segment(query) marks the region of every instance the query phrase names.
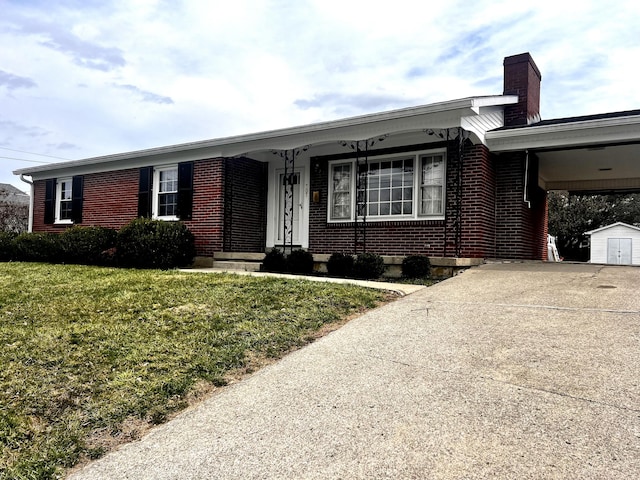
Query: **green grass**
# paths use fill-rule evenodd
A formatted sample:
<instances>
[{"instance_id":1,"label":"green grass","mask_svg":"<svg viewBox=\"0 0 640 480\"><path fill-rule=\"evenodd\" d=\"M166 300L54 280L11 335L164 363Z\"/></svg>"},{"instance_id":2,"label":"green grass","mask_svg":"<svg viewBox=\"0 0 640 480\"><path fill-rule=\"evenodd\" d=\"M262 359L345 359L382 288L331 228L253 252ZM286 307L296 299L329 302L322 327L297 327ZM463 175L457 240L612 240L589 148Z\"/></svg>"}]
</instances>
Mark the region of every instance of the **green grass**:
<instances>
[{"instance_id":1,"label":"green grass","mask_svg":"<svg viewBox=\"0 0 640 480\"><path fill-rule=\"evenodd\" d=\"M224 384L232 373L247 369L255 359L277 357L312 340L318 330L366 308L372 308L386 297L383 293L353 286L270 278L155 271L118 270L105 268L19 263L1 263L0 272L0 479L35 479L60 478L68 468L85 459L99 457L113 445L132 437L147 425L164 422L169 414L184 408L195 392Z\"/></svg>"}]
</instances>

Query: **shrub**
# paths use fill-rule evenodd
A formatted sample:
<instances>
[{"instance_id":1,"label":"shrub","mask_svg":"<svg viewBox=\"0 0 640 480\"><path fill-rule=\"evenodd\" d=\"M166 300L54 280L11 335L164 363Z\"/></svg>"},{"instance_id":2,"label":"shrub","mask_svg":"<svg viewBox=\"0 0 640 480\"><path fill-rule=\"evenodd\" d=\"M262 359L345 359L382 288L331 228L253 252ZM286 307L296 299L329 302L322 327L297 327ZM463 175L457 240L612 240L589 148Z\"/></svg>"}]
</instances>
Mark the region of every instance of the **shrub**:
<instances>
[{"instance_id":1,"label":"shrub","mask_svg":"<svg viewBox=\"0 0 640 480\"><path fill-rule=\"evenodd\" d=\"M74 226L63 232L60 236L60 244L62 251L64 262L69 263L91 265L108 265L112 262L112 258L109 252L116 244L117 231L109 228L97 226L86 227Z\"/></svg>"},{"instance_id":2,"label":"shrub","mask_svg":"<svg viewBox=\"0 0 640 480\"><path fill-rule=\"evenodd\" d=\"M383 258L379 255L374 253L362 253L357 255L354 264L353 273L356 278L365 279L373 279L381 277L385 270Z\"/></svg>"},{"instance_id":3,"label":"shrub","mask_svg":"<svg viewBox=\"0 0 640 480\"><path fill-rule=\"evenodd\" d=\"M11 232L0 232L0 261L8 261L13 260L15 255L14 250L14 244L13 244L16 234Z\"/></svg>"},{"instance_id":4,"label":"shrub","mask_svg":"<svg viewBox=\"0 0 640 480\"><path fill-rule=\"evenodd\" d=\"M13 244L16 260L21 261L60 263L62 259L59 235L54 233L21 233L14 239Z\"/></svg>"},{"instance_id":5,"label":"shrub","mask_svg":"<svg viewBox=\"0 0 640 480\"><path fill-rule=\"evenodd\" d=\"M305 274L313 272L314 262L313 256L310 252L300 249L294 250L287 256L287 270L292 273L299 274Z\"/></svg>"},{"instance_id":6,"label":"shrub","mask_svg":"<svg viewBox=\"0 0 640 480\"><path fill-rule=\"evenodd\" d=\"M285 271L287 267L287 261L283 253L277 248L273 248L271 251L266 254L262 262L262 271L280 273Z\"/></svg>"},{"instance_id":7,"label":"shrub","mask_svg":"<svg viewBox=\"0 0 640 480\"><path fill-rule=\"evenodd\" d=\"M327 270L330 275L336 277L350 277L353 273L354 261L354 257L351 255L337 252L331 255L327 263Z\"/></svg>"},{"instance_id":8,"label":"shrub","mask_svg":"<svg viewBox=\"0 0 640 480\"><path fill-rule=\"evenodd\" d=\"M409 255L402 260L402 276L408 278L422 278L429 277L431 267L429 257L422 255Z\"/></svg>"},{"instance_id":9,"label":"shrub","mask_svg":"<svg viewBox=\"0 0 640 480\"><path fill-rule=\"evenodd\" d=\"M195 240L193 235L185 225L179 222L170 222L141 218L133 220L118 231L116 239L116 258L119 266L139 268L154 268L165 269L189 266L195 257Z\"/></svg>"}]
</instances>

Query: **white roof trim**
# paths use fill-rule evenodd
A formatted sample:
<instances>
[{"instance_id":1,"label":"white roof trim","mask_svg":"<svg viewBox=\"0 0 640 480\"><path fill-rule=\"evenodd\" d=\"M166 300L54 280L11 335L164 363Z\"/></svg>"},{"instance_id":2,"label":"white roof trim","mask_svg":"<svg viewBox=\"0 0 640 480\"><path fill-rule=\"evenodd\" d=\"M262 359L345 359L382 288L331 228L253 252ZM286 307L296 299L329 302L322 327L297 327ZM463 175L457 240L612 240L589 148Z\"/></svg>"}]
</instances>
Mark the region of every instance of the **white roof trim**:
<instances>
[{"instance_id":1,"label":"white roof trim","mask_svg":"<svg viewBox=\"0 0 640 480\"><path fill-rule=\"evenodd\" d=\"M502 152L539 148L577 146L629 141L640 141L640 115L588 120L546 125L492 131L486 132L485 137L487 145L492 152Z\"/></svg>"},{"instance_id":2,"label":"white roof trim","mask_svg":"<svg viewBox=\"0 0 640 480\"><path fill-rule=\"evenodd\" d=\"M289 149L313 144L344 140L350 141L370 138L385 134L400 133L429 128L447 128L462 125L462 118L482 115L487 108L517 103L519 97L512 95L496 95L498 96L473 97L364 115L337 120L282 129L153 148L65 162L43 165L15 170L14 175L28 175L78 167L116 162L144 157L164 156L187 151L202 151L202 158L227 157L263 150L280 149Z\"/></svg>"},{"instance_id":3,"label":"white roof trim","mask_svg":"<svg viewBox=\"0 0 640 480\"><path fill-rule=\"evenodd\" d=\"M615 227L620 226L626 227L635 230L640 231L640 228L621 222L616 222L616 223L601 227L597 229L590 231L584 233L587 235L589 235L605 230Z\"/></svg>"}]
</instances>

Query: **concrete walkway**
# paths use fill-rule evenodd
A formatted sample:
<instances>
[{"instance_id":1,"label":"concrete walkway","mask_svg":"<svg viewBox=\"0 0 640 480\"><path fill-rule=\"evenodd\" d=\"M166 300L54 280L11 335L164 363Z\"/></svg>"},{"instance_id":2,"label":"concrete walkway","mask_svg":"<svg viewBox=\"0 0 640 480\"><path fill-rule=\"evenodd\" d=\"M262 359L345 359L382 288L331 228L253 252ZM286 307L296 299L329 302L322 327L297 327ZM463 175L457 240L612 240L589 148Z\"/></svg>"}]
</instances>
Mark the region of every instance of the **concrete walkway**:
<instances>
[{"instance_id":1,"label":"concrete walkway","mask_svg":"<svg viewBox=\"0 0 640 480\"><path fill-rule=\"evenodd\" d=\"M264 277L274 277L321 282L335 283L340 284L352 284L377 289L391 291L403 296L420 290L426 287L419 285L363 280L359 280L347 278L338 278L319 276L310 276L287 274L281 274L265 272L258 272L234 270L227 270L215 268L190 268L180 270L186 272L209 273L225 273L241 275Z\"/></svg>"},{"instance_id":2,"label":"concrete walkway","mask_svg":"<svg viewBox=\"0 0 640 480\"><path fill-rule=\"evenodd\" d=\"M73 475L73 479L445 479L492 478L517 479L563 478L578 479L640 479L640 268L561 264L495 264L482 266L370 312L312 344L213 396L208 401L150 432L143 440L125 446Z\"/></svg>"}]
</instances>

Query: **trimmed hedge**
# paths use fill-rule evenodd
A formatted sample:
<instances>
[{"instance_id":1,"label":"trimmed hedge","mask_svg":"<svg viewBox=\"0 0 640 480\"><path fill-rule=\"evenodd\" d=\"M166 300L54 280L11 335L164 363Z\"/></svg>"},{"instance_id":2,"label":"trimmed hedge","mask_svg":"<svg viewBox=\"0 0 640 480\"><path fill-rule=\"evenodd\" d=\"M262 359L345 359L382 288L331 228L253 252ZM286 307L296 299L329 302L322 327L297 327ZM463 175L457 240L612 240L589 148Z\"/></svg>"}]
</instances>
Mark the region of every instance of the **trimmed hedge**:
<instances>
[{"instance_id":1,"label":"trimmed hedge","mask_svg":"<svg viewBox=\"0 0 640 480\"><path fill-rule=\"evenodd\" d=\"M106 227L94 226L83 227L79 226L73 226L59 235L59 240L64 263L108 266L114 264L113 250L116 244L117 231Z\"/></svg>"},{"instance_id":2,"label":"trimmed hedge","mask_svg":"<svg viewBox=\"0 0 640 480\"><path fill-rule=\"evenodd\" d=\"M422 255L409 255L402 260L402 275L406 278L426 278L430 276L431 268L429 257Z\"/></svg>"},{"instance_id":3,"label":"trimmed hedge","mask_svg":"<svg viewBox=\"0 0 640 480\"><path fill-rule=\"evenodd\" d=\"M13 241L14 259L20 261L42 262L55 263L63 263L62 250L59 235L54 233L20 233Z\"/></svg>"},{"instance_id":4,"label":"trimmed hedge","mask_svg":"<svg viewBox=\"0 0 640 480\"><path fill-rule=\"evenodd\" d=\"M286 260L287 264L287 270L292 273L297 274L307 274L313 272L314 262L313 256L310 252L300 249L294 250L288 255Z\"/></svg>"},{"instance_id":5,"label":"trimmed hedge","mask_svg":"<svg viewBox=\"0 0 640 480\"><path fill-rule=\"evenodd\" d=\"M384 261L381 255L373 253L361 253L356 256L353 268L353 277L361 279L376 279L381 277L385 271Z\"/></svg>"},{"instance_id":6,"label":"trimmed hedge","mask_svg":"<svg viewBox=\"0 0 640 480\"><path fill-rule=\"evenodd\" d=\"M329 274L334 277L349 277L353 275L354 259L353 255L337 252L330 256L326 266Z\"/></svg>"},{"instance_id":7,"label":"trimmed hedge","mask_svg":"<svg viewBox=\"0 0 640 480\"><path fill-rule=\"evenodd\" d=\"M286 271L287 267L287 261L285 256L283 252L276 248L274 248L266 254L262 262L262 270L268 272L277 273L281 273Z\"/></svg>"},{"instance_id":8,"label":"trimmed hedge","mask_svg":"<svg viewBox=\"0 0 640 480\"><path fill-rule=\"evenodd\" d=\"M168 222L140 218L133 220L118 231L109 228L97 226L73 226L60 233L23 233L18 235L0 232L0 261L26 261L145 268L154 268L165 269L188 266L192 263L196 253L194 236L184 224L177 222Z\"/></svg>"},{"instance_id":9,"label":"trimmed hedge","mask_svg":"<svg viewBox=\"0 0 640 480\"><path fill-rule=\"evenodd\" d=\"M116 243L116 258L118 266L126 267L141 268L145 269L150 268L167 269L179 267L185 267L191 264L196 254L194 236L186 226L179 222L170 222L138 218L121 228L117 234Z\"/></svg>"},{"instance_id":10,"label":"trimmed hedge","mask_svg":"<svg viewBox=\"0 0 640 480\"><path fill-rule=\"evenodd\" d=\"M5 261L3 262L14 260L15 254L14 241L17 235L16 233L10 232L0 232L0 261Z\"/></svg>"}]
</instances>

